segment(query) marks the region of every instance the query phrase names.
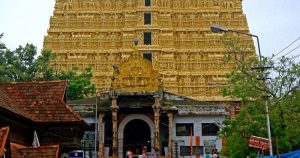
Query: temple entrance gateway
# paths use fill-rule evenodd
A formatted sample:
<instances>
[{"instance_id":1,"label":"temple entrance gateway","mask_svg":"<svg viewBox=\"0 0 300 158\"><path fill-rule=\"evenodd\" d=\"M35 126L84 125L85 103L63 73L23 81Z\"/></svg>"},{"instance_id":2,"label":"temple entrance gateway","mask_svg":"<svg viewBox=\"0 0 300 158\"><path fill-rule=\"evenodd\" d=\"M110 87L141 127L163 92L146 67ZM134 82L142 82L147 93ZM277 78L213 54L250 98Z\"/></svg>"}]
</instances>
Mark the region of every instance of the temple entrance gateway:
<instances>
[{"instance_id":1,"label":"temple entrance gateway","mask_svg":"<svg viewBox=\"0 0 300 158\"><path fill-rule=\"evenodd\" d=\"M151 144L150 129L146 122L142 120L138 119L136 119L131 121L125 126L124 132L124 136L123 149L124 154L126 154L126 152L129 148L133 153L135 155L141 155L143 146L146 146L149 152L151 149Z\"/></svg>"},{"instance_id":2,"label":"temple entrance gateway","mask_svg":"<svg viewBox=\"0 0 300 158\"><path fill-rule=\"evenodd\" d=\"M131 114L127 116L127 117L123 119L119 125L118 132L118 152L119 158L125 157L125 153L128 148L131 148L132 152L134 152L135 155L136 153L135 149L139 149L140 155L141 153L141 149L142 145L146 144L147 148L147 151L152 151L153 142L154 138L154 124L152 120L147 116L142 114Z\"/></svg>"}]
</instances>

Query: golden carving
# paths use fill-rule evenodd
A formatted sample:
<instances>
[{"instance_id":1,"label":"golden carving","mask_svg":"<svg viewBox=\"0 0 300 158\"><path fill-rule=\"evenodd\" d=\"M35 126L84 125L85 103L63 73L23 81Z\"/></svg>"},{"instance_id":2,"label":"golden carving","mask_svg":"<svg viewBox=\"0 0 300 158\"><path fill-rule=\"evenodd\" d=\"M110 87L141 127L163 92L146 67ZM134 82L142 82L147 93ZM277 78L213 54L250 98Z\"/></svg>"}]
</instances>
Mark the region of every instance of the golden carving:
<instances>
[{"instance_id":1,"label":"golden carving","mask_svg":"<svg viewBox=\"0 0 300 158\"><path fill-rule=\"evenodd\" d=\"M57 55L58 59L52 63L53 66L56 71L62 71L69 70L76 67L79 71L91 66L94 73L93 81L96 85L99 91L109 90L112 85L122 87L140 87L132 90L141 90L155 87L153 82L148 75L146 78L141 78L138 73L142 68L142 73L147 70L143 67L152 67L160 73L164 86L164 90L174 93L208 101L225 100L219 91L221 85L209 85L210 82L219 82L226 83L225 74L233 69L235 63L223 64L222 58L228 51L220 40L220 34L214 34L208 28L213 24L219 24L237 30L245 32L249 32L245 15L243 14L241 0L228 0L224 1L212 0L151 0L151 6L145 6L143 1L129 0L107 0L97 1L93 0L89 1L79 0L56 0L55 9L53 15L50 19L50 27L48 31L48 35L44 38L44 47L52 49ZM112 65L119 65L122 72L125 58L128 58L133 51L132 46L132 40L136 35L140 38L137 50L140 53L152 53L152 64L144 64L141 69L141 62L135 61L137 66L125 67L127 71L132 71L133 74L126 77L116 76L121 84L112 83L114 72ZM253 44L251 37L245 36L240 36L241 47ZM151 45L144 45L144 32L151 32ZM151 24L144 25L144 13L151 13Z\"/></svg>"},{"instance_id":2,"label":"golden carving","mask_svg":"<svg viewBox=\"0 0 300 158\"><path fill-rule=\"evenodd\" d=\"M147 60L142 58L139 54L135 52L136 53L132 55L127 59L122 62L121 63L119 67L115 67L115 70L112 78L113 78L112 86L113 90L117 91L118 92L126 92L147 91L156 91L162 86L161 83L161 79L160 75L158 71L154 70L151 63Z\"/></svg>"}]
</instances>

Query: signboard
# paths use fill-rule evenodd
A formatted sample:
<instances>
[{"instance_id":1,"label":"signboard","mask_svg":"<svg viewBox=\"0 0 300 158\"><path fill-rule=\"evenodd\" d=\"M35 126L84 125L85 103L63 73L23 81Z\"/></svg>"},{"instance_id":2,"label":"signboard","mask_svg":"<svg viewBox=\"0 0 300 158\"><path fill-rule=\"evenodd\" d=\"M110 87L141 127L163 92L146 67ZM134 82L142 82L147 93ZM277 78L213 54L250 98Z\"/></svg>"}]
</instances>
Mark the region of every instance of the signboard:
<instances>
[{"instance_id":1,"label":"signboard","mask_svg":"<svg viewBox=\"0 0 300 158\"><path fill-rule=\"evenodd\" d=\"M255 136L251 136L249 139L249 143L248 146L251 147L260 149L264 150L269 148L269 140L265 138Z\"/></svg>"},{"instance_id":2,"label":"signboard","mask_svg":"<svg viewBox=\"0 0 300 158\"><path fill-rule=\"evenodd\" d=\"M209 152L210 154L212 151L212 150L216 149L216 140L204 140L203 143L204 143L205 153Z\"/></svg>"},{"instance_id":3,"label":"signboard","mask_svg":"<svg viewBox=\"0 0 300 158\"><path fill-rule=\"evenodd\" d=\"M203 146L193 146L193 155L199 156L204 154L203 151Z\"/></svg>"},{"instance_id":4,"label":"signboard","mask_svg":"<svg viewBox=\"0 0 300 158\"><path fill-rule=\"evenodd\" d=\"M148 158L158 158L158 153L156 152L148 152L146 153L147 157Z\"/></svg>"},{"instance_id":5,"label":"signboard","mask_svg":"<svg viewBox=\"0 0 300 158\"><path fill-rule=\"evenodd\" d=\"M84 158L84 152L81 150L77 150L75 151L71 151L69 154L69 158Z\"/></svg>"},{"instance_id":6,"label":"signboard","mask_svg":"<svg viewBox=\"0 0 300 158\"><path fill-rule=\"evenodd\" d=\"M180 146L180 155L183 156L189 156L191 155L190 151L190 146ZM197 155L195 156L203 155L203 146L193 146L193 153L192 155Z\"/></svg>"},{"instance_id":7,"label":"signboard","mask_svg":"<svg viewBox=\"0 0 300 158\"><path fill-rule=\"evenodd\" d=\"M204 140L203 142L205 147L216 147L216 140Z\"/></svg>"}]
</instances>

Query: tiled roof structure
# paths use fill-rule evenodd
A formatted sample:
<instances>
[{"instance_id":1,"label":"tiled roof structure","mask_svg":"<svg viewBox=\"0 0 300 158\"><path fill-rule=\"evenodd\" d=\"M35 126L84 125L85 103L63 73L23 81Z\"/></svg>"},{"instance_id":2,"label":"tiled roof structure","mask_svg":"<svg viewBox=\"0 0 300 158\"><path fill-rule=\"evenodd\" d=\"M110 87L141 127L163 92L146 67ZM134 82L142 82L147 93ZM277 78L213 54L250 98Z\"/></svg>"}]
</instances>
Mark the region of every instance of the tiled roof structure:
<instances>
[{"instance_id":1,"label":"tiled roof structure","mask_svg":"<svg viewBox=\"0 0 300 158\"><path fill-rule=\"evenodd\" d=\"M8 135L9 131L9 127L3 127L1 128L0 129L0 157L2 157L4 153L4 149Z\"/></svg>"},{"instance_id":2,"label":"tiled roof structure","mask_svg":"<svg viewBox=\"0 0 300 158\"><path fill-rule=\"evenodd\" d=\"M63 101L67 83L66 81L47 81L43 82L20 82L4 83L0 83L0 107L4 108L14 113L18 114L34 121L35 122L59 122L63 121L67 122L72 121L82 121L82 118L77 114Z\"/></svg>"},{"instance_id":3,"label":"tiled roof structure","mask_svg":"<svg viewBox=\"0 0 300 158\"><path fill-rule=\"evenodd\" d=\"M58 158L59 145L40 146L38 147L28 147L13 143L10 144L11 148L11 156L14 158Z\"/></svg>"},{"instance_id":4,"label":"tiled roof structure","mask_svg":"<svg viewBox=\"0 0 300 158\"><path fill-rule=\"evenodd\" d=\"M31 118L30 115L21 110L22 109L23 109L22 105L18 105L14 100L12 100L5 90L4 88L3 90L3 85L2 87L0 82L0 107L4 108L9 111L24 117L29 119Z\"/></svg>"}]
</instances>

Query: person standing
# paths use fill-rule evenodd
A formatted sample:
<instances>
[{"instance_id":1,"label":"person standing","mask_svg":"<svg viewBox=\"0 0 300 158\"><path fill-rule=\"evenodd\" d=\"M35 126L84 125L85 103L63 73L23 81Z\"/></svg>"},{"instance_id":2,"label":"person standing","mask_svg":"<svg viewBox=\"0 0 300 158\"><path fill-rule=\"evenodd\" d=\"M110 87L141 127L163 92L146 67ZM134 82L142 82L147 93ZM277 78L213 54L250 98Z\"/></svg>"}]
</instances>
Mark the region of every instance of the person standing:
<instances>
[{"instance_id":1,"label":"person standing","mask_svg":"<svg viewBox=\"0 0 300 158\"><path fill-rule=\"evenodd\" d=\"M146 156L147 152L147 147L145 146L143 146L142 152L142 156L143 158L147 158L147 154Z\"/></svg>"},{"instance_id":2,"label":"person standing","mask_svg":"<svg viewBox=\"0 0 300 158\"><path fill-rule=\"evenodd\" d=\"M133 154L131 150L129 149L126 154L126 158L133 158Z\"/></svg>"},{"instance_id":3,"label":"person standing","mask_svg":"<svg viewBox=\"0 0 300 158\"><path fill-rule=\"evenodd\" d=\"M215 154L212 154L212 158L218 158L218 157L217 153L213 153Z\"/></svg>"},{"instance_id":4,"label":"person standing","mask_svg":"<svg viewBox=\"0 0 300 158\"><path fill-rule=\"evenodd\" d=\"M215 147L212 151L212 158L218 158L218 151Z\"/></svg>"},{"instance_id":5,"label":"person standing","mask_svg":"<svg viewBox=\"0 0 300 158\"><path fill-rule=\"evenodd\" d=\"M210 152L208 150L206 153L206 157L204 158L210 158Z\"/></svg>"}]
</instances>

